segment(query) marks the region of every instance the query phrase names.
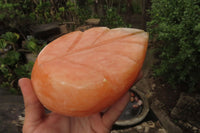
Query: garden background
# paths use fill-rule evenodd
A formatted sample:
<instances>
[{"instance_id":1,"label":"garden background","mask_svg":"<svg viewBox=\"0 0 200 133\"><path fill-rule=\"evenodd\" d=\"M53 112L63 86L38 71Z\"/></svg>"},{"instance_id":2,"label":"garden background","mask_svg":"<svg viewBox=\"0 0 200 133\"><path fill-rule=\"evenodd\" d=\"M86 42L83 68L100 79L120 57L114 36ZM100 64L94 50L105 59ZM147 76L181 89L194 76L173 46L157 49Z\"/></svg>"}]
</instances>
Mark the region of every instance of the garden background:
<instances>
[{"instance_id":1,"label":"garden background","mask_svg":"<svg viewBox=\"0 0 200 133\"><path fill-rule=\"evenodd\" d=\"M184 131L191 132L197 132L191 128L195 128L200 129L200 102L199 97L200 87L200 0L178 0L174 1L168 0L83 0L0 0L0 88L9 95L22 95L18 86L18 79L24 77L30 77L34 61L37 56L43 47L53 40L62 35L77 30L85 30L92 27L99 26L105 26L111 28L121 27L138 28L148 31L150 35L149 46L149 51L151 51L153 58L153 64L148 66L149 72L147 76L154 96L164 103L164 109L175 124L180 126ZM171 112L176 105L182 95L189 97L188 103L183 105L182 114L181 118L171 116ZM184 122L188 123L193 126L184 126ZM189 116L184 118L184 115Z\"/></svg>"}]
</instances>

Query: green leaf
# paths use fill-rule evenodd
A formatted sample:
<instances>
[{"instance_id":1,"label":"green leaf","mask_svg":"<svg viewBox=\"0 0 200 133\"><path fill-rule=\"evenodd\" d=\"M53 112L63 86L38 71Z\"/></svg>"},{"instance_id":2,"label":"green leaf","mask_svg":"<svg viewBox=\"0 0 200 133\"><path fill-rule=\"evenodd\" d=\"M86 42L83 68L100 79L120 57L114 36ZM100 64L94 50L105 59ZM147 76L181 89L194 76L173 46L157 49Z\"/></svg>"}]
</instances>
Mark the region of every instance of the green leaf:
<instances>
[{"instance_id":1,"label":"green leaf","mask_svg":"<svg viewBox=\"0 0 200 133\"><path fill-rule=\"evenodd\" d=\"M2 63L7 65L10 66L15 66L13 65L17 64L18 60L19 62L20 57L20 53L16 51L11 51L7 52L8 53L4 56L6 57L0 58L0 62L2 62Z\"/></svg>"},{"instance_id":2,"label":"green leaf","mask_svg":"<svg viewBox=\"0 0 200 133\"><path fill-rule=\"evenodd\" d=\"M31 74L31 71L34 64L34 62L29 62L26 64L18 66L15 70L14 69L16 76L17 74L18 78L26 77L30 78Z\"/></svg>"},{"instance_id":3,"label":"green leaf","mask_svg":"<svg viewBox=\"0 0 200 133\"><path fill-rule=\"evenodd\" d=\"M7 41L12 43L16 43L20 36L19 35L19 34L11 32L6 32L6 33L1 35L1 38L6 40Z\"/></svg>"},{"instance_id":4,"label":"green leaf","mask_svg":"<svg viewBox=\"0 0 200 133\"><path fill-rule=\"evenodd\" d=\"M2 50L6 48L7 44L5 40L6 39L0 39L0 49L2 49Z\"/></svg>"},{"instance_id":5,"label":"green leaf","mask_svg":"<svg viewBox=\"0 0 200 133\"><path fill-rule=\"evenodd\" d=\"M64 12L65 10L65 8L64 7L60 7L59 10L60 12Z\"/></svg>"}]
</instances>

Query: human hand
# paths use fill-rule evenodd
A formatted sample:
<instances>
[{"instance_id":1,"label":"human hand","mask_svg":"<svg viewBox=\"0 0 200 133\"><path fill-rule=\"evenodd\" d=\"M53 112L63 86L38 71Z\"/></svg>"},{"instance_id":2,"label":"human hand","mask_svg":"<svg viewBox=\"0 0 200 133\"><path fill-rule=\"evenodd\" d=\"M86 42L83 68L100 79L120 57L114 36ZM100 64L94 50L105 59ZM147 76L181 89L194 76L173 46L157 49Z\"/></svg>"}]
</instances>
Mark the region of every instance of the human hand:
<instances>
[{"instance_id":1,"label":"human hand","mask_svg":"<svg viewBox=\"0 0 200 133\"><path fill-rule=\"evenodd\" d=\"M94 114L90 116L84 117L70 117L61 115L54 112L49 113L45 113L45 109L44 108L36 96L32 87L31 80L27 78L23 78L19 80L19 85L21 89L23 95L25 107L25 119L23 127L23 133L109 133L111 129L114 122L115 122L122 112L129 100L129 94L127 93L113 105L105 112L103 114L99 113Z\"/></svg>"}]
</instances>

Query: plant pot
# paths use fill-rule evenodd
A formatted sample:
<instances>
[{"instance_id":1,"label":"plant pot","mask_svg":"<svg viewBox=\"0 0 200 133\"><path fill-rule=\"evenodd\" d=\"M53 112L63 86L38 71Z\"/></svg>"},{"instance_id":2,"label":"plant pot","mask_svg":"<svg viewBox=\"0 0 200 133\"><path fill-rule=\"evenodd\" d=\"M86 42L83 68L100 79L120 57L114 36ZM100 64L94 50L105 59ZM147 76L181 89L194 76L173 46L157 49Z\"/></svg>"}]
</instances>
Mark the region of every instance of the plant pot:
<instances>
[{"instance_id":1,"label":"plant pot","mask_svg":"<svg viewBox=\"0 0 200 133\"><path fill-rule=\"evenodd\" d=\"M141 122L147 115L149 111L149 106L147 98L145 97L143 93L136 89L130 90L132 93L142 101L142 105L141 105L136 108L134 106L136 101L134 101L134 102L130 100L126 107L125 108L123 112L115 123L115 125L120 126L129 126L137 124Z\"/></svg>"}]
</instances>

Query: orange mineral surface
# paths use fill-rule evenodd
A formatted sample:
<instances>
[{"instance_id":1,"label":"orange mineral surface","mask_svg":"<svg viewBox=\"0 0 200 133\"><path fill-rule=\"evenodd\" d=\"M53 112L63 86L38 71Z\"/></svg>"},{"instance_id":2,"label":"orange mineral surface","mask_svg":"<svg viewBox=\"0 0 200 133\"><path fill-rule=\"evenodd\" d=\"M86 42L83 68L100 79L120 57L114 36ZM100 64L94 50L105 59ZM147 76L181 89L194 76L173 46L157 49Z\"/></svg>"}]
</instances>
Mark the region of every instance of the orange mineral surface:
<instances>
[{"instance_id":1,"label":"orange mineral surface","mask_svg":"<svg viewBox=\"0 0 200 133\"><path fill-rule=\"evenodd\" d=\"M92 28L84 32L76 31L62 36L48 44L40 53L37 58L32 71L31 79L34 90L41 103L48 109L57 113L69 116L86 116L103 110L114 103L123 95L124 95L133 84L142 66L146 53L148 42L148 34L142 30L129 28L119 28L111 29L104 27L100 27L96 28Z\"/></svg>"}]
</instances>

